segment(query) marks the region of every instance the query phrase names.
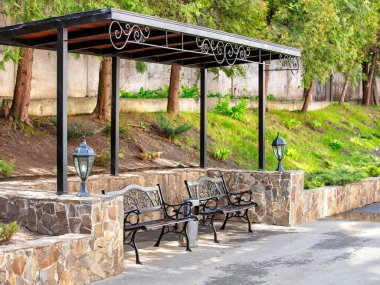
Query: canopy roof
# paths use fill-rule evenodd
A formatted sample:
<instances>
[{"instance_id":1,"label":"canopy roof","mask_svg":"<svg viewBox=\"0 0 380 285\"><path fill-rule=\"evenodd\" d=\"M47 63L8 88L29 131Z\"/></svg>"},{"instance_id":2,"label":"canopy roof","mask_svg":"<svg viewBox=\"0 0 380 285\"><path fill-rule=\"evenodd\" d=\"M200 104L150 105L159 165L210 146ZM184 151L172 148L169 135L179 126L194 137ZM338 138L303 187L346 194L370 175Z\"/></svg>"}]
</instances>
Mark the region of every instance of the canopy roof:
<instances>
[{"instance_id":1,"label":"canopy roof","mask_svg":"<svg viewBox=\"0 0 380 285\"><path fill-rule=\"evenodd\" d=\"M167 64L174 64L191 67L206 68L254 62L263 63L264 61L282 59L284 68L297 68L295 59L301 55L298 49L206 28L177 22L136 13L110 8L79 13L0 28L0 44L51 50L57 50L57 28L68 28L68 48L70 52L102 56L115 56L120 58Z\"/></svg>"}]
</instances>

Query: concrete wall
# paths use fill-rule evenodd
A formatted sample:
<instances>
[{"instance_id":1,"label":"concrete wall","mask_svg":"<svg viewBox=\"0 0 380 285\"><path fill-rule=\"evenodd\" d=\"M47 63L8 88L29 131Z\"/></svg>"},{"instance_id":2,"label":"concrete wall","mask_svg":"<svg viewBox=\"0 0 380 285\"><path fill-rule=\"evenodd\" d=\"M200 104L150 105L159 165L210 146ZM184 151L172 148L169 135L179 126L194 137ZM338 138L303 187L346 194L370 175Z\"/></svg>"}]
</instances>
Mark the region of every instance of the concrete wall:
<instances>
[{"instance_id":1,"label":"concrete wall","mask_svg":"<svg viewBox=\"0 0 380 285\"><path fill-rule=\"evenodd\" d=\"M120 112L163 112L167 110L167 99L134 99L121 99L120 106ZM96 105L97 97L70 97L68 100L68 115L88 114L92 113ZM29 109L29 115L34 116L56 116L57 104L56 99L48 98L43 99L34 99L30 100ZM300 101L267 101L267 109L272 110L287 110L291 111L300 110L303 103ZM200 112L200 103L199 99L194 99L182 98L179 100L180 104L180 110L183 112ZM312 101L309 106L309 110L317 110L325 108L335 102L326 101L318 102ZM207 109L212 110L218 101L217 98L208 98L207 103ZM249 108L258 108L258 101L250 101ZM2 100L11 98L9 97L4 98L0 97L0 107L2 104ZM231 104L234 105L238 103L238 100L231 100Z\"/></svg>"}]
</instances>

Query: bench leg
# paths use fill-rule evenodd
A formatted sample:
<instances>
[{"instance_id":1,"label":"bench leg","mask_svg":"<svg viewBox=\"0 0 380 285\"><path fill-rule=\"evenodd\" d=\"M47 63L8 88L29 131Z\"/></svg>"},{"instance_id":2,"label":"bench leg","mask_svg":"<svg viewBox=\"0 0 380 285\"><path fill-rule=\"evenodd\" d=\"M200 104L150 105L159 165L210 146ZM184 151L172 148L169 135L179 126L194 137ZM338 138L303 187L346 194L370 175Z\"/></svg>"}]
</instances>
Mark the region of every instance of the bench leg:
<instances>
[{"instance_id":1,"label":"bench leg","mask_svg":"<svg viewBox=\"0 0 380 285\"><path fill-rule=\"evenodd\" d=\"M136 261L136 264L143 264L140 262L138 249L135 242L135 238L137 231L138 230L134 231L133 231L131 235L131 240L128 242L125 243L129 245L135 250Z\"/></svg>"},{"instance_id":2,"label":"bench leg","mask_svg":"<svg viewBox=\"0 0 380 285\"><path fill-rule=\"evenodd\" d=\"M221 226L220 230L224 230L227 222L229 219L229 213L227 213L224 220L222 227Z\"/></svg>"},{"instance_id":3,"label":"bench leg","mask_svg":"<svg viewBox=\"0 0 380 285\"><path fill-rule=\"evenodd\" d=\"M219 243L218 238L217 240L217 235L216 230L214 224L215 215L213 215L211 216L210 225L213 231L214 235L214 243Z\"/></svg>"},{"instance_id":4,"label":"bench leg","mask_svg":"<svg viewBox=\"0 0 380 285\"><path fill-rule=\"evenodd\" d=\"M157 241L154 246L154 247L158 247L160 246L160 242L162 238L165 233L165 230L167 226L163 226L161 232Z\"/></svg>"},{"instance_id":5,"label":"bench leg","mask_svg":"<svg viewBox=\"0 0 380 285\"><path fill-rule=\"evenodd\" d=\"M251 223L249 219L248 212L248 208L245 212L244 217L247 221L248 223L248 232L251 232L252 234Z\"/></svg>"}]
</instances>

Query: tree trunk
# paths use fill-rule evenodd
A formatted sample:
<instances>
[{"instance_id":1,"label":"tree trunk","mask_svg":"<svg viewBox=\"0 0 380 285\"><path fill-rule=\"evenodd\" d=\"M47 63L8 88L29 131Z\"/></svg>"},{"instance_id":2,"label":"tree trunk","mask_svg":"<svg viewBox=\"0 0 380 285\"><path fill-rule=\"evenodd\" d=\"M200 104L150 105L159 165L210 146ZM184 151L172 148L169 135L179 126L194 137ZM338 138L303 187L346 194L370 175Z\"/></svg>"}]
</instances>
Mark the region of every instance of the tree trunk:
<instances>
[{"instance_id":1,"label":"tree trunk","mask_svg":"<svg viewBox=\"0 0 380 285\"><path fill-rule=\"evenodd\" d=\"M342 92L340 96L339 104L342 105L344 102L348 91L349 81L349 76L348 74L345 78L345 80Z\"/></svg>"},{"instance_id":2,"label":"tree trunk","mask_svg":"<svg viewBox=\"0 0 380 285\"><path fill-rule=\"evenodd\" d=\"M169 95L167 108L167 112L177 114L179 113L179 102L178 95L180 87L180 78L181 66L177 65L172 65L171 70L170 82L169 91Z\"/></svg>"},{"instance_id":3,"label":"tree trunk","mask_svg":"<svg viewBox=\"0 0 380 285\"><path fill-rule=\"evenodd\" d=\"M110 105L112 89L111 87L112 83L112 59L109 57L104 57L99 72L98 94L97 99L97 104L91 116L91 117L101 119L109 119L110 115Z\"/></svg>"},{"instance_id":4,"label":"tree trunk","mask_svg":"<svg viewBox=\"0 0 380 285\"><path fill-rule=\"evenodd\" d=\"M304 94L306 94L305 98L304 99L304 103L302 107L302 112L307 112L309 105L309 104L312 100L313 95L314 91L314 84L315 86L314 80L312 83L311 81L309 88L305 90Z\"/></svg>"},{"instance_id":5,"label":"tree trunk","mask_svg":"<svg viewBox=\"0 0 380 285\"><path fill-rule=\"evenodd\" d=\"M373 86L374 74L376 66L377 56L377 47L374 47L373 49L371 67L370 66L369 78L367 84L366 92L367 92L365 99L366 99L364 103L365 106L369 106L371 104L372 100L372 90Z\"/></svg>"},{"instance_id":6,"label":"tree trunk","mask_svg":"<svg viewBox=\"0 0 380 285\"><path fill-rule=\"evenodd\" d=\"M33 55L33 49L29 48L24 48L22 52L22 56L18 64L16 80L13 99L11 108L9 114L9 120L17 120L26 124L31 125L30 120L28 116L29 103L30 99L31 87L32 77Z\"/></svg>"},{"instance_id":7,"label":"tree trunk","mask_svg":"<svg viewBox=\"0 0 380 285\"><path fill-rule=\"evenodd\" d=\"M369 77L368 72L368 64L369 63L365 62L362 65L362 71L364 75L365 73L365 77L362 81L362 94L363 92L362 99L362 104L364 105L367 100L366 95L367 97L368 80Z\"/></svg>"}]
</instances>

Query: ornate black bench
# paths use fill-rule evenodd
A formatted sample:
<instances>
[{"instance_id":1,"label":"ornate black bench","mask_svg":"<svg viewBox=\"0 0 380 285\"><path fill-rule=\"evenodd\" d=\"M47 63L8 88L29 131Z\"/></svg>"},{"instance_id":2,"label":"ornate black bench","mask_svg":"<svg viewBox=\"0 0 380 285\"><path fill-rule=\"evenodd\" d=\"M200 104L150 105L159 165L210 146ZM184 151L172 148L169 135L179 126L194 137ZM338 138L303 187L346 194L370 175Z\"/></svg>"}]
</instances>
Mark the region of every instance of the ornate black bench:
<instances>
[{"instance_id":1,"label":"ornate black bench","mask_svg":"<svg viewBox=\"0 0 380 285\"><path fill-rule=\"evenodd\" d=\"M199 213L202 217L201 224L212 228L214 235L214 242L218 244L217 234L214 225L214 220L216 215L221 214L225 215L225 217L221 230L224 230L229 219L236 217L245 219L248 224L248 231L252 233L251 224L248 214L249 208L257 207L256 203L252 201L252 191L250 190L238 193L228 191L224 178L222 176L218 178L202 177L195 181L185 181L185 182L190 198L197 199L199 200ZM205 222L209 220L208 224Z\"/></svg>"},{"instance_id":2,"label":"ornate black bench","mask_svg":"<svg viewBox=\"0 0 380 285\"><path fill-rule=\"evenodd\" d=\"M160 229L161 228L160 236L154 246L159 247L162 237L168 233L174 233L184 236L186 241L186 250L191 251L186 230L186 226L189 221L196 220L196 217L191 215L191 201L176 205L172 205L165 203L161 190L160 185L152 187L144 187L137 185L130 185L119 191L111 193L114 195L124 195L124 243L129 245L135 250L136 260L136 264L141 264L139 257L138 249L135 242L135 236L138 231L144 231ZM141 221L145 217L150 221ZM180 223L184 226L179 227Z\"/></svg>"}]
</instances>

